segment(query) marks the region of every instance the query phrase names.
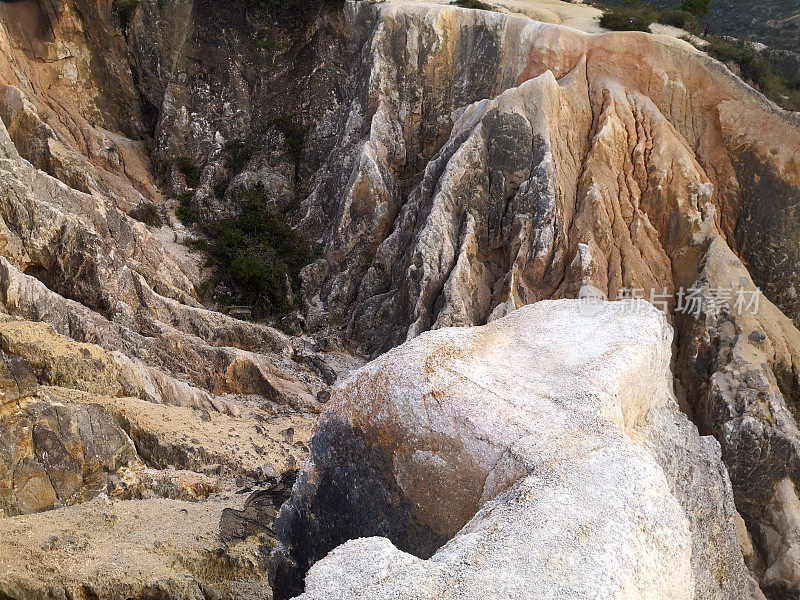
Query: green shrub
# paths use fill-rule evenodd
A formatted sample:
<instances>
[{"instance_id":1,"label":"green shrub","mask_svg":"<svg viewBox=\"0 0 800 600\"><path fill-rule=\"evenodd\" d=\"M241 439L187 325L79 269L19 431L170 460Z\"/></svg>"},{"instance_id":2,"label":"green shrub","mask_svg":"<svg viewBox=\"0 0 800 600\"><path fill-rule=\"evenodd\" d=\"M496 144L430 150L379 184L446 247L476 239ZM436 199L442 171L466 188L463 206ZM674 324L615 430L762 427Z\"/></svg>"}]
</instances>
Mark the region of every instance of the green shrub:
<instances>
[{"instance_id":1,"label":"green shrub","mask_svg":"<svg viewBox=\"0 0 800 600\"><path fill-rule=\"evenodd\" d=\"M157 206L151 202L145 201L139 204L128 213L130 217L131 217L150 226L156 227L160 227L162 222L160 212Z\"/></svg>"},{"instance_id":2,"label":"green shrub","mask_svg":"<svg viewBox=\"0 0 800 600\"><path fill-rule=\"evenodd\" d=\"M296 157L300 155L305 142L305 137L307 129L296 124L289 116L284 114L273 120L272 125L279 130L283 134L286 146L290 153Z\"/></svg>"},{"instance_id":3,"label":"green shrub","mask_svg":"<svg viewBox=\"0 0 800 600\"><path fill-rule=\"evenodd\" d=\"M649 25L658 19L658 12L651 6L645 3L632 0L628 0L623 5L607 7L603 10L600 21L600 25L605 28L617 31L638 31L651 32Z\"/></svg>"},{"instance_id":4,"label":"green shrub","mask_svg":"<svg viewBox=\"0 0 800 600\"><path fill-rule=\"evenodd\" d=\"M242 171L256 152L253 147L240 140L233 140L225 144L224 149L226 155L225 164L226 168L237 173Z\"/></svg>"},{"instance_id":5,"label":"green shrub","mask_svg":"<svg viewBox=\"0 0 800 600\"><path fill-rule=\"evenodd\" d=\"M680 9L697 16L705 16L709 12L712 0L683 0Z\"/></svg>"},{"instance_id":6,"label":"green shrub","mask_svg":"<svg viewBox=\"0 0 800 600\"><path fill-rule=\"evenodd\" d=\"M259 260L248 255L240 254L230 263L230 275L231 279L235 285L243 288L248 291L259 292L265 289L270 285L273 274L267 266Z\"/></svg>"},{"instance_id":7,"label":"green shrub","mask_svg":"<svg viewBox=\"0 0 800 600\"><path fill-rule=\"evenodd\" d=\"M271 39L264 38L256 41L255 45L257 48L269 51L274 51L277 46L277 42Z\"/></svg>"},{"instance_id":8,"label":"green shrub","mask_svg":"<svg viewBox=\"0 0 800 600\"><path fill-rule=\"evenodd\" d=\"M658 22L662 24L669 25L680 28L694 35L700 35L701 31L701 26L694 14L684 10L675 8L666 8L659 13Z\"/></svg>"},{"instance_id":9,"label":"green shrub","mask_svg":"<svg viewBox=\"0 0 800 600\"><path fill-rule=\"evenodd\" d=\"M180 157L175 160L175 163L179 171L183 174L188 186L193 188L198 186L200 182L202 174L202 169L198 166L188 157Z\"/></svg>"},{"instance_id":10,"label":"green shrub","mask_svg":"<svg viewBox=\"0 0 800 600\"><path fill-rule=\"evenodd\" d=\"M215 197L219 199L223 199L227 190L229 186L229 180L223 180L214 185L214 193Z\"/></svg>"},{"instance_id":11,"label":"green shrub","mask_svg":"<svg viewBox=\"0 0 800 600\"><path fill-rule=\"evenodd\" d=\"M117 7L122 21L127 22L138 7L140 3L140 0L119 0Z\"/></svg>"},{"instance_id":12,"label":"green shrub","mask_svg":"<svg viewBox=\"0 0 800 600\"><path fill-rule=\"evenodd\" d=\"M708 36L706 40L707 44L703 49L712 56L723 62L732 62L738 65L743 79L750 81L766 96L780 106L788 110L800 111L800 87L789 82L778 72L767 56L759 52L750 44L744 41Z\"/></svg>"},{"instance_id":13,"label":"green shrub","mask_svg":"<svg viewBox=\"0 0 800 600\"><path fill-rule=\"evenodd\" d=\"M209 265L212 269L212 289L222 284L236 293L235 302L252 305L255 314L258 318L285 314L297 307L289 299L286 281L295 295L299 290L299 272L314 259L308 245L295 231L286 215L275 206L263 185L259 184L241 193L236 201L242 208L240 215L217 220L204 225L202 229L208 240L205 249Z\"/></svg>"},{"instance_id":14,"label":"green shrub","mask_svg":"<svg viewBox=\"0 0 800 600\"><path fill-rule=\"evenodd\" d=\"M179 196L179 203L175 211L175 216L186 226L190 226L194 224L199 220L196 212L191 203L193 195L191 192L185 192Z\"/></svg>"},{"instance_id":15,"label":"green shrub","mask_svg":"<svg viewBox=\"0 0 800 600\"><path fill-rule=\"evenodd\" d=\"M303 22L319 13L320 9L326 8L339 8L344 4L343 0L236 0L232 1L226 0L230 4L236 4L247 10L266 15L284 25Z\"/></svg>"},{"instance_id":16,"label":"green shrub","mask_svg":"<svg viewBox=\"0 0 800 600\"><path fill-rule=\"evenodd\" d=\"M461 7L465 8L483 10L488 11L492 11L494 10L492 6L486 3L479 0L454 0L451 4Z\"/></svg>"}]
</instances>

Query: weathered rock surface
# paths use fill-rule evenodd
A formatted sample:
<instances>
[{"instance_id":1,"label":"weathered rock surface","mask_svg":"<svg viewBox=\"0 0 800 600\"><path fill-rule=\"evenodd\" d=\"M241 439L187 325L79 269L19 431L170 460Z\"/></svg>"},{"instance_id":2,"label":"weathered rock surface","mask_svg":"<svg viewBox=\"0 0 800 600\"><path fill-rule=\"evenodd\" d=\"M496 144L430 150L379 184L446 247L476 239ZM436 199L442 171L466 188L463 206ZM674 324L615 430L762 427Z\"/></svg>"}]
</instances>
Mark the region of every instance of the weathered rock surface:
<instances>
[{"instance_id":1,"label":"weathered rock surface","mask_svg":"<svg viewBox=\"0 0 800 600\"><path fill-rule=\"evenodd\" d=\"M289 477L304 460L319 393L326 391L337 374L310 342L294 339L261 324L244 322L204 309L196 298L202 270L199 258L174 242L180 232L147 226L127 216L132 207L151 202L162 216L164 200L155 182L138 107L116 3L24 1L0 5L0 598L18 600L41 599L155 598L174 599L271 598L261 555L274 541L269 518L263 528L221 541L220 522L225 509L240 510L249 494L269 493L283 475Z\"/></svg>"},{"instance_id":2,"label":"weathered rock surface","mask_svg":"<svg viewBox=\"0 0 800 600\"><path fill-rule=\"evenodd\" d=\"M359 2L351 14L359 30L373 31L363 43L370 50L358 79L370 83L353 101L339 151L316 173L302 223L327 241L326 259L307 271L306 297L311 302L311 323L340 332L344 339L366 354L376 355L433 326L481 324L509 298L517 306L544 298L574 295L584 278L613 295L619 287L654 288L673 285L672 260L690 241L692 204L699 209L708 201L717 207L716 224L726 238L737 234L746 260L771 264L769 273L753 275L777 289L789 289L792 270L777 276L773 252L790 257L796 244L780 225L767 219L761 196L792 199L800 180L796 152L800 121L770 105L711 60L674 38L618 33L591 36L505 14L457 9L428 3L391 3L374 7ZM750 178L739 166L747 153L746 163L765 176ZM770 247L743 240L772 238ZM588 245L591 258L581 255L580 244ZM780 305L792 315L791 302ZM747 124L735 118L746 113Z\"/></svg>"},{"instance_id":3,"label":"weathered rock surface","mask_svg":"<svg viewBox=\"0 0 800 600\"><path fill-rule=\"evenodd\" d=\"M231 10L229 2L143 0L130 11L106 0L0 2L0 314L0 422L23 427L62 408L70 415L110 414L137 450L133 463L116 469L115 450L70 429L52 429L76 462L60 475L81 493L59 497L55 507L107 490L118 498L161 497L204 501L230 488L233 479L274 478L303 458L303 437L334 379L330 358L315 349L343 347L374 357L431 328L482 325L533 301L574 296L587 284L615 299L621 287L664 296L669 321L676 329L674 369L680 401L702 430L719 440L733 486L749 566L768 594L777 599L800 594L797 496L799 435L798 245L794 218L800 185L799 118L779 110L712 60L675 38L634 33L599 33L595 9L547 0L504 0L495 12L465 10L441 1L346 2L341 10L318 2L300 26L286 27L251 8ZM303 272L303 314L295 317L320 345L205 310L197 299L202 263L177 242L188 237L161 191L193 194L192 204L204 219L235 211L236 192L261 182L323 254ZM720 288L749 293L757 286L764 291L758 311L715 308ZM165 225L158 230L127 217L150 202ZM694 315L676 310L676 293L693 287L701 309ZM200 182L194 187L173 163L183 156L199 166ZM277 125L288 119L303 133L300 145ZM85 482L81 461L103 447ZM231 161L231 144L249 148L245 161ZM28 441L12 450L37 459ZM422 530L432 550L443 540ZM181 435L195 426L204 436ZM686 517L705 512L699 502Z\"/></svg>"},{"instance_id":4,"label":"weathered rock surface","mask_svg":"<svg viewBox=\"0 0 800 600\"><path fill-rule=\"evenodd\" d=\"M52 509L86 500L108 490L108 476L137 460L136 450L130 439L107 411L96 405L64 405L37 401L26 405L20 412L0 420L0 506L7 515L24 514Z\"/></svg>"},{"instance_id":5,"label":"weathered rock surface","mask_svg":"<svg viewBox=\"0 0 800 600\"><path fill-rule=\"evenodd\" d=\"M420 336L365 366L335 390L312 440L312 454L275 526L285 546L276 553L276 593L285 577L302 576L312 562L303 599L393 598L727 598L761 597L743 562L736 534L733 494L714 438L699 436L673 399L670 366L671 330L662 314L645 302L603 303L590 315L581 314L579 301L542 301L480 328L443 329ZM353 538L367 538L348 542L323 558L337 544Z\"/></svg>"}]
</instances>

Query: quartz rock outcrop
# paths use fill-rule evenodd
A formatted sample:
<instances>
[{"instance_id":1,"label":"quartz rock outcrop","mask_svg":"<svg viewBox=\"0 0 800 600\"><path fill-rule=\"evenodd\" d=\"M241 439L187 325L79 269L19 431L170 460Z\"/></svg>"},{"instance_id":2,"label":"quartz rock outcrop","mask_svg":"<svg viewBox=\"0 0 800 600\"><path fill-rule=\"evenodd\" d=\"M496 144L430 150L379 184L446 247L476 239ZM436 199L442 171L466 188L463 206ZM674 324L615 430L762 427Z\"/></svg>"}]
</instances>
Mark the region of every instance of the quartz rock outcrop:
<instances>
[{"instance_id":1,"label":"quartz rock outcrop","mask_svg":"<svg viewBox=\"0 0 800 600\"><path fill-rule=\"evenodd\" d=\"M422 335L365 366L335 389L311 442L311 456L276 524L283 547L276 554L276 592L289 574L301 577L312 563L302 599L368 598L487 598L747 598L761 597L743 562L736 534L734 501L716 441L700 435L679 410L673 394L670 366L672 332L663 315L646 302L604 303L582 312L581 301L559 300L529 305L483 327L442 329ZM328 554L335 545L357 537Z\"/></svg>"}]
</instances>

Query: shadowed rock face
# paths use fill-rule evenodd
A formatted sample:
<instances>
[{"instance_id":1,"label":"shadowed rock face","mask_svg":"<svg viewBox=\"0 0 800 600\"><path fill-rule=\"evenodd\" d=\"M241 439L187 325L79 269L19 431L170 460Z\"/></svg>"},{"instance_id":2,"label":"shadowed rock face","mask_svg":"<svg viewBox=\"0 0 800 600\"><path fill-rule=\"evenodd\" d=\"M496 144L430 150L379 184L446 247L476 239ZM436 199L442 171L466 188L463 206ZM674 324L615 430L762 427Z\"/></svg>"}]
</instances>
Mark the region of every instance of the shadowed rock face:
<instances>
[{"instance_id":1,"label":"shadowed rock face","mask_svg":"<svg viewBox=\"0 0 800 600\"><path fill-rule=\"evenodd\" d=\"M800 290L797 286L800 257L800 236L795 225L798 221L798 207L800 203L800 188L781 178L771 169L750 152L734 154L736 170L742 182L741 205L744 207L735 232L735 246L744 257L755 282L768 298L772 301L788 316L792 318L796 327L800 322Z\"/></svg>"},{"instance_id":2,"label":"shadowed rock face","mask_svg":"<svg viewBox=\"0 0 800 600\"><path fill-rule=\"evenodd\" d=\"M388 538L401 550L427 559L458 530L442 531L440 525L423 521L414 509L413 501L407 497L392 475L392 458L385 448L378 447L361 431L353 428L349 422L332 416L326 426L315 434L311 450L316 467L302 473L297 489L304 490L313 488L314 492L301 500L296 494L294 503L276 524L276 533L287 552L279 551L271 566L271 579L277 598L290 598L303 592L303 576L313 564L341 544L349 540L377 535ZM444 505L448 501L442 496L437 500Z\"/></svg>"}]
</instances>

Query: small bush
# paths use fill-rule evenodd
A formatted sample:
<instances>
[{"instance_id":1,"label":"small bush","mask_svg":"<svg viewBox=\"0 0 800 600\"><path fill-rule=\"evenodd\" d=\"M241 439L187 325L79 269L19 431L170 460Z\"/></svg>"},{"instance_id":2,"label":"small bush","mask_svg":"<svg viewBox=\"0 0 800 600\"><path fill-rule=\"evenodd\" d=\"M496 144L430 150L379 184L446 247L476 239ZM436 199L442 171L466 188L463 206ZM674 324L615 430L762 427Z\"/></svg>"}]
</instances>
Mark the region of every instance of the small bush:
<instances>
[{"instance_id":1,"label":"small bush","mask_svg":"<svg viewBox=\"0 0 800 600\"><path fill-rule=\"evenodd\" d=\"M680 28L694 35L700 35L701 31L701 27L695 15L687 11L674 8L666 8L659 13L658 22L662 24L669 25Z\"/></svg>"},{"instance_id":2,"label":"small bush","mask_svg":"<svg viewBox=\"0 0 800 600\"><path fill-rule=\"evenodd\" d=\"M127 21L131 17L133 13L138 7L140 3L140 0L120 0L117 5L120 16L123 20Z\"/></svg>"},{"instance_id":3,"label":"small bush","mask_svg":"<svg viewBox=\"0 0 800 600\"><path fill-rule=\"evenodd\" d=\"M603 11L600 21L600 25L607 29L618 31L642 31L650 33L650 24L657 20L658 14L656 10L651 6L642 2L637 2L629 0L622 5L607 7Z\"/></svg>"},{"instance_id":4,"label":"small bush","mask_svg":"<svg viewBox=\"0 0 800 600\"><path fill-rule=\"evenodd\" d=\"M269 268L261 261L248 255L240 254L230 263L230 276L234 284L248 291L254 292L258 292L267 288L271 283L272 274Z\"/></svg>"},{"instance_id":5,"label":"small bush","mask_svg":"<svg viewBox=\"0 0 800 600\"><path fill-rule=\"evenodd\" d=\"M237 4L244 9L267 16L283 25L299 24L319 14L320 9L325 7L335 9L340 8L344 4L343 0L236 0L232 2L225 0L229 4Z\"/></svg>"},{"instance_id":6,"label":"small bush","mask_svg":"<svg viewBox=\"0 0 800 600\"><path fill-rule=\"evenodd\" d=\"M492 6L479 0L454 0L451 4L464 8L475 9L489 11L493 11Z\"/></svg>"},{"instance_id":7,"label":"small bush","mask_svg":"<svg viewBox=\"0 0 800 600\"><path fill-rule=\"evenodd\" d=\"M194 224L199 220L196 212L191 203L193 195L190 191L179 195L179 203L175 211L175 216L186 226L190 226Z\"/></svg>"},{"instance_id":8,"label":"small bush","mask_svg":"<svg viewBox=\"0 0 800 600\"><path fill-rule=\"evenodd\" d=\"M179 171L183 174L188 186L193 188L198 186L200 182L202 174L202 169L198 166L188 157L180 157L175 160L175 163Z\"/></svg>"},{"instance_id":9,"label":"small bush","mask_svg":"<svg viewBox=\"0 0 800 600\"><path fill-rule=\"evenodd\" d=\"M287 282L293 293L299 292L299 273L313 258L308 245L295 231L286 215L275 206L263 185L259 184L243 192L237 199L243 210L238 216L221 219L206 224L202 228L208 239L205 249L209 266L213 269L212 288L222 285L236 292L235 303L251 304L257 317L273 316L285 314L297 307L289 299Z\"/></svg>"},{"instance_id":10,"label":"small bush","mask_svg":"<svg viewBox=\"0 0 800 600\"><path fill-rule=\"evenodd\" d=\"M160 211L156 205L151 202L146 201L139 204L128 212L129 216L152 227L160 227L162 222Z\"/></svg>"},{"instance_id":11,"label":"small bush","mask_svg":"<svg viewBox=\"0 0 800 600\"><path fill-rule=\"evenodd\" d=\"M281 115L272 122L272 125L278 129L283 135L287 148L292 155L296 157L300 155L305 142L305 137L307 129L298 125L287 115Z\"/></svg>"},{"instance_id":12,"label":"small bush","mask_svg":"<svg viewBox=\"0 0 800 600\"><path fill-rule=\"evenodd\" d=\"M277 42L271 39L264 38L256 41L255 45L257 48L269 51L274 51L277 47Z\"/></svg>"},{"instance_id":13,"label":"small bush","mask_svg":"<svg viewBox=\"0 0 800 600\"><path fill-rule=\"evenodd\" d=\"M229 181L224 180L214 185L214 194L217 199L223 199L226 193L229 186Z\"/></svg>"},{"instance_id":14,"label":"small bush","mask_svg":"<svg viewBox=\"0 0 800 600\"><path fill-rule=\"evenodd\" d=\"M234 140L225 144L224 149L226 155L225 164L226 168L237 173L242 171L255 153L254 148L240 140Z\"/></svg>"}]
</instances>

